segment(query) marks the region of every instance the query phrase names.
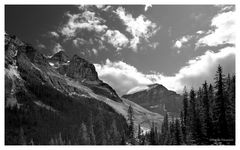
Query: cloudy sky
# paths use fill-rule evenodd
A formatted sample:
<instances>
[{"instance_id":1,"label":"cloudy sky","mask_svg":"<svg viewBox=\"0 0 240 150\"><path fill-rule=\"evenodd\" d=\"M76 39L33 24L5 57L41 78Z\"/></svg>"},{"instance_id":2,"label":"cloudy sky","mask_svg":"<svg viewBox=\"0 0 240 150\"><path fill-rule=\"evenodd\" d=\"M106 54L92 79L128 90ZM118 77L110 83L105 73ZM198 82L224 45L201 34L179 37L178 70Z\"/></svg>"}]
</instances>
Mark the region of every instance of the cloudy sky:
<instances>
[{"instance_id":1,"label":"cloudy sky","mask_svg":"<svg viewBox=\"0 0 240 150\"><path fill-rule=\"evenodd\" d=\"M100 78L115 88L120 95L133 91L133 89L139 89L145 85L155 83L159 83L171 90L181 92L184 86L196 88L206 80L211 83L216 70L216 65L221 64L225 73L235 73L235 40L236 18L235 6L229 5L150 5L87 5L75 6L71 5L67 6L39 6L17 6L9 5L5 7L5 32L13 34L37 48L46 55L52 55L59 51L64 51L70 56L77 54L95 64L95 66Z\"/></svg>"}]
</instances>

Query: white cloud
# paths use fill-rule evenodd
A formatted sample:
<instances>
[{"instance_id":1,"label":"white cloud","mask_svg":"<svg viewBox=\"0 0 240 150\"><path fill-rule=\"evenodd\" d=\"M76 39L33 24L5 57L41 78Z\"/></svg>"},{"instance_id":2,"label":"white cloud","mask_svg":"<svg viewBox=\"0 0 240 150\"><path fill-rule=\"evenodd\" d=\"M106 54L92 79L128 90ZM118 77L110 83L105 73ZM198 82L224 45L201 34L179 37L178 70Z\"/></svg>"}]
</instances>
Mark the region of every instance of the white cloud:
<instances>
[{"instance_id":1,"label":"white cloud","mask_svg":"<svg viewBox=\"0 0 240 150\"><path fill-rule=\"evenodd\" d=\"M96 70L98 73L100 79L101 79L110 85L115 89L116 89L119 94L124 94L129 90L136 86L141 85L151 84L152 83L150 79L146 78L145 75L138 71L135 67L125 63L124 61L113 62L108 59L107 59L105 64L95 64Z\"/></svg>"},{"instance_id":2,"label":"white cloud","mask_svg":"<svg viewBox=\"0 0 240 150\"><path fill-rule=\"evenodd\" d=\"M99 9L101 9L105 7L105 5L99 5L101 4L95 6Z\"/></svg>"},{"instance_id":3,"label":"white cloud","mask_svg":"<svg viewBox=\"0 0 240 150\"><path fill-rule=\"evenodd\" d=\"M149 46L155 49L159 46L159 42L154 42L150 44L149 45Z\"/></svg>"},{"instance_id":4,"label":"white cloud","mask_svg":"<svg viewBox=\"0 0 240 150\"><path fill-rule=\"evenodd\" d=\"M98 53L98 51L94 48L93 47L92 51L94 54L95 55L99 54Z\"/></svg>"},{"instance_id":5,"label":"white cloud","mask_svg":"<svg viewBox=\"0 0 240 150\"><path fill-rule=\"evenodd\" d=\"M85 29L90 31L103 32L107 29L107 26L103 24L106 21L103 19L95 16L95 12L90 12L92 11L85 10L84 12L77 14L73 14L67 13L68 20L66 24L62 27L60 31L62 35L67 37L68 38L74 37L79 30L81 30Z\"/></svg>"},{"instance_id":6,"label":"white cloud","mask_svg":"<svg viewBox=\"0 0 240 150\"><path fill-rule=\"evenodd\" d=\"M205 32L201 30L200 30L195 33L199 34L203 34Z\"/></svg>"},{"instance_id":7,"label":"white cloud","mask_svg":"<svg viewBox=\"0 0 240 150\"><path fill-rule=\"evenodd\" d=\"M146 4L144 10L146 11L151 7L153 6L150 4Z\"/></svg>"},{"instance_id":8,"label":"white cloud","mask_svg":"<svg viewBox=\"0 0 240 150\"><path fill-rule=\"evenodd\" d=\"M149 89L150 88L146 85L139 85L141 86L137 86L129 90L127 93L128 94L136 93L137 92Z\"/></svg>"},{"instance_id":9,"label":"white cloud","mask_svg":"<svg viewBox=\"0 0 240 150\"><path fill-rule=\"evenodd\" d=\"M75 47L79 47L80 46L88 43L89 42L82 38L77 38L73 40L73 43Z\"/></svg>"},{"instance_id":10,"label":"white cloud","mask_svg":"<svg viewBox=\"0 0 240 150\"><path fill-rule=\"evenodd\" d=\"M179 48L183 47L182 46L182 45L181 41L177 40L174 45L174 47Z\"/></svg>"},{"instance_id":11,"label":"white cloud","mask_svg":"<svg viewBox=\"0 0 240 150\"><path fill-rule=\"evenodd\" d=\"M177 40L176 41L173 47L178 48L178 49L182 47L184 43L186 43L194 36L189 35L185 35L187 36L184 36Z\"/></svg>"},{"instance_id":12,"label":"white cloud","mask_svg":"<svg viewBox=\"0 0 240 150\"><path fill-rule=\"evenodd\" d=\"M145 87L144 85L155 83L158 83L163 85L169 89L179 92L182 92L184 86L187 86L189 88L194 87L195 89L202 85L205 80L212 83L218 64L222 64L224 73L235 73L235 56L236 50L232 47L228 47L220 50L219 52L215 53L211 51L207 51L204 55L200 56L188 61L187 65L183 67L173 76L165 76L159 73L144 74L138 71L135 67L128 64L122 61L115 62L111 62L111 61L107 59L105 64L95 64L95 66L100 78L101 79L111 85L120 95L128 92L128 91L137 87Z\"/></svg>"},{"instance_id":13,"label":"white cloud","mask_svg":"<svg viewBox=\"0 0 240 150\"><path fill-rule=\"evenodd\" d=\"M53 37L58 38L59 38L59 34L57 33L58 32L52 31L48 33Z\"/></svg>"},{"instance_id":14,"label":"white cloud","mask_svg":"<svg viewBox=\"0 0 240 150\"><path fill-rule=\"evenodd\" d=\"M115 48L120 49L123 47L127 46L127 45L129 42L128 38L123 34L117 30L107 30L107 31L104 35L109 43L111 43Z\"/></svg>"},{"instance_id":15,"label":"white cloud","mask_svg":"<svg viewBox=\"0 0 240 150\"><path fill-rule=\"evenodd\" d=\"M125 9L121 7L118 7L118 8L115 12L120 18L127 27L127 29L126 29L133 37L130 41L130 46L135 52L137 51L137 47L140 42L141 39L145 39L146 40L157 32L160 28L161 27L157 27L157 25L149 20L143 15L139 15L137 18L133 18L133 16L125 11Z\"/></svg>"},{"instance_id":16,"label":"white cloud","mask_svg":"<svg viewBox=\"0 0 240 150\"><path fill-rule=\"evenodd\" d=\"M60 45L62 44L56 43L52 50L54 54L60 52L60 51L64 51L63 47Z\"/></svg>"},{"instance_id":17,"label":"white cloud","mask_svg":"<svg viewBox=\"0 0 240 150\"><path fill-rule=\"evenodd\" d=\"M196 44L197 47L202 46L217 46L217 45L229 43L230 44L235 44L236 34L236 22L235 24L236 18L236 12L232 11L228 11L228 12L221 13L217 15L213 18L210 25L216 29L210 31L209 34L201 38Z\"/></svg>"}]
</instances>

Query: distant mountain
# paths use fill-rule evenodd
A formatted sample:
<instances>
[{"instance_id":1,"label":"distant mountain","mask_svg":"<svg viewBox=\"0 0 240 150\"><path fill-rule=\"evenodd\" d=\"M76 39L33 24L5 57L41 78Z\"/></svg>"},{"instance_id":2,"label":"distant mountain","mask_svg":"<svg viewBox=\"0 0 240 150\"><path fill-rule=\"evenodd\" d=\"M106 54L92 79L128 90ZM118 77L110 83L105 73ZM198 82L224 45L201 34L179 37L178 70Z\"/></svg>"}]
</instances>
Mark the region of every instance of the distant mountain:
<instances>
[{"instance_id":1,"label":"distant mountain","mask_svg":"<svg viewBox=\"0 0 240 150\"><path fill-rule=\"evenodd\" d=\"M163 120L163 116L149 111L142 107L126 99L119 97L113 88L99 79L96 71L94 65L76 55L70 59L65 52L61 51L50 57L44 55L30 45L20 40L16 36L5 34L5 144L97 144L118 144L127 135L127 112L130 105L133 107L135 127L140 124L143 129L149 130L153 121L160 126Z\"/></svg>"},{"instance_id":2,"label":"distant mountain","mask_svg":"<svg viewBox=\"0 0 240 150\"><path fill-rule=\"evenodd\" d=\"M129 94L123 95L122 97L132 101L149 110L153 112L159 113L159 114L163 115L167 112L174 115L178 115L181 108L182 102L182 96L173 91L168 90L167 88L160 84L153 84L151 85L137 87L129 91Z\"/></svg>"}]
</instances>

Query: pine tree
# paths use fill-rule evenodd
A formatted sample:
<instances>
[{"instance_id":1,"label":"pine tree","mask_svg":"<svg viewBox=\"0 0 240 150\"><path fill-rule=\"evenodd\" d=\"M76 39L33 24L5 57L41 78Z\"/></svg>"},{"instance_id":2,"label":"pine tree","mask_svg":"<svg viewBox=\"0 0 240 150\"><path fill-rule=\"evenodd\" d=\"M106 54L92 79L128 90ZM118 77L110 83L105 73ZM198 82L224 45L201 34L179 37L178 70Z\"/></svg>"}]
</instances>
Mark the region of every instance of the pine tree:
<instances>
[{"instance_id":1,"label":"pine tree","mask_svg":"<svg viewBox=\"0 0 240 150\"><path fill-rule=\"evenodd\" d=\"M126 145L126 140L125 133L123 133L121 137L121 140L120 145Z\"/></svg>"},{"instance_id":2,"label":"pine tree","mask_svg":"<svg viewBox=\"0 0 240 150\"><path fill-rule=\"evenodd\" d=\"M98 125L98 129L96 135L96 139L100 139L98 141L100 142L97 144L106 145L107 144L105 130L104 121L103 120L104 118L101 110L99 110L99 116Z\"/></svg>"},{"instance_id":3,"label":"pine tree","mask_svg":"<svg viewBox=\"0 0 240 150\"><path fill-rule=\"evenodd\" d=\"M150 140L150 145L157 145L157 131L153 122L152 125L150 132L150 139L149 142Z\"/></svg>"},{"instance_id":4,"label":"pine tree","mask_svg":"<svg viewBox=\"0 0 240 150\"><path fill-rule=\"evenodd\" d=\"M182 113L183 111L182 118L182 125L183 139L186 144L187 142L187 134L186 136L187 132L187 129L189 129L188 124L188 113L189 107L188 109L189 105L188 98L188 94L186 88L187 87L184 87L183 102L183 109Z\"/></svg>"},{"instance_id":5,"label":"pine tree","mask_svg":"<svg viewBox=\"0 0 240 150\"><path fill-rule=\"evenodd\" d=\"M209 101L208 86L206 80L205 83L203 85L203 94L202 105L203 111L202 109L203 113L203 119L202 123L203 133L206 139L206 140L210 138L211 137L210 133L211 135L212 128L210 114L209 109L210 105L209 107Z\"/></svg>"},{"instance_id":6,"label":"pine tree","mask_svg":"<svg viewBox=\"0 0 240 150\"><path fill-rule=\"evenodd\" d=\"M226 117L228 126L229 136L228 138L233 139L235 139L235 109L235 76L231 77L229 73L226 80L226 92L225 90L226 98Z\"/></svg>"},{"instance_id":7,"label":"pine tree","mask_svg":"<svg viewBox=\"0 0 240 150\"><path fill-rule=\"evenodd\" d=\"M93 124L94 126L93 120L92 113L90 113L89 122L89 131L90 141L91 145L96 145L96 143L94 129Z\"/></svg>"},{"instance_id":8,"label":"pine tree","mask_svg":"<svg viewBox=\"0 0 240 150\"><path fill-rule=\"evenodd\" d=\"M142 140L143 135L141 134L143 134L141 128L140 124L139 126L138 124L138 133L137 140L138 138L138 143L141 144L143 139Z\"/></svg>"},{"instance_id":9,"label":"pine tree","mask_svg":"<svg viewBox=\"0 0 240 150\"><path fill-rule=\"evenodd\" d=\"M135 144L134 133L134 129L133 114L133 109L131 105L130 105L128 109L128 131L130 143L133 145Z\"/></svg>"},{"instance_id":10,"label":"pine tree","mask_svg":"<svg viewBox=\"0 0 240 150\"><path fill-rule=\"evenodd\" d=\"M190 133L191 139L190 139L192 144L192 142L195 143L196 143L197 135L197 134L196 130L200 130L198 129L196 129L197 122L196 109L196 95L194 89L193 91L193 87L190 92L190 103L189 110L190 130L189 135Z\"/></svg>"},{"instance_id":11,"label":"pine tree","mask_svg":"<svg viewBox=\"0 0 240 150\"><path fill-rule=\"evenodd\" d=\"M180 145L183 144L183 137L181 129L180 123L178 119L176 119L175 122L175 130L174 128L175 132L175 143L176 145Z\"/></svg>"},{"instance_id":12,"label":"pine tree","mask_svg":"<svg viewBox=\"0 0 240 150\"><path fill-rule=\"evenodd\" d=\"M19 144L22 145L26 145L27 144L26 139L24 133L24 129L21 127L19 131Z\"/></svg>"},{"instance_id":13,"label":"pine tree","mask_svg":"<svg viewBox=\"0 0 240 150\"><path fill-rule=\"evenodd\" d=\"M120 139L120 135L117 129L116 122L117 121L113 120L111 126L110 133L111 131L111 137L114 143L112 144L119 144Z\"/></svg>"},{"instance_id":14,"label":"pine tree","mask_svg":"<svg viewBox=\"0 0 240 150\"><path fill-rule=\"evenodd\" d=\"M169 131L168 118L168 114L166 113L164 117L163 124L162 122L161 135L162 135L161 138L161 143L165 145L168 143L168 135Z\"/></svg>"},{"instance_id":15,"label":"pine tree","mask_svg":"<svg viewBox=\"0 0 240 150\"><path fill-rule=\"evenodd\" d=\"M171 123L170 121L169 130L169 139L168 144L171 145L175 145L176 143L175 138L176 140L175 135L174 122L173 117Z\"/></svg>"},{"instance_id":16,"label":"pine tree","mask_svg":"<svg viewBox=\"0 0 240 150\"><path fill-rule=\"evenodd\" d=\"M215 130L218 139L219 138L225 138L228 136L228 132L226 116L226 105L224 92L225 90L224 80L224 76L222 72L222 68L219 64L215 77L215 87L216 91L215 98L214 118L214 126L216 127Z\"/></svg>"},{"instance_id":17,"label":"pine tree","mask_svg":"<svg viewBox=\"0 0 240 150\"><path fill-rule=\"evenodd\" d=\"M208 93L209 105L209 113L211 125L211 132L209 136L211 137L209 138L213 138L214 137L213 130L213 123L214 117L213 119L214 114L214 110L213 112L215 104L214 97L214 93L212 84L210 84L208 89Z\"/></svg>"},{"instance_id":18,"label":"pine tree","mask_svg":"<svg viewBox=\"0 0 240 150\"><path fill-rule=\"evenodd\" d=\"M83 123L82 123L79 130L79 135L78 133L79 137L79 142L77 143L84 145L90 145L90 139L87 129L86 125Z\"/></svg>"}]
</instances>

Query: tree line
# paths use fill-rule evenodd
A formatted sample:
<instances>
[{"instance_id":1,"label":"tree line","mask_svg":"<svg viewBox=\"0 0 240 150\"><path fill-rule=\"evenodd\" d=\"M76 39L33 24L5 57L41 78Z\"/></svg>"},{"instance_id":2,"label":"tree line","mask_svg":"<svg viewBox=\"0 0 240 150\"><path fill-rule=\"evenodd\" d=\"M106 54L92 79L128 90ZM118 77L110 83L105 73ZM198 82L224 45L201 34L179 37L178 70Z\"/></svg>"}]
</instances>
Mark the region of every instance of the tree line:
<instances>
[{"instance_id":1,"label":"tree line","mask_svg":"<svg viewBox=\"0 0 240 150\"><path fill-rule=\"evenodd\" d=\"M135 139L135 143L132 142L132 144L137 144L164 145L222 145L220 144L229 145L235 145L235 75L228 74L227 76L223 74L222 67L219 65L216 72L213 85L208 83L206 81L196 90L192 88L188 93L186 86L184 89L183 96L183 107L180 113L179 117L173 117L169 118L169 114L166 113L161 128L161 132L153 123L151 130L147 133L143 135L139 125L138 134Z\"/></svg>"}]
</instances>

